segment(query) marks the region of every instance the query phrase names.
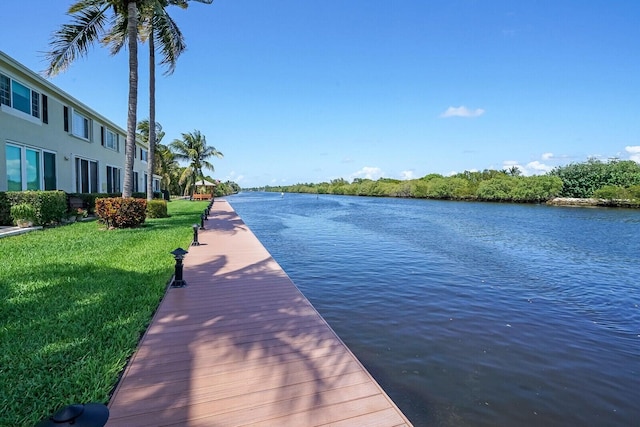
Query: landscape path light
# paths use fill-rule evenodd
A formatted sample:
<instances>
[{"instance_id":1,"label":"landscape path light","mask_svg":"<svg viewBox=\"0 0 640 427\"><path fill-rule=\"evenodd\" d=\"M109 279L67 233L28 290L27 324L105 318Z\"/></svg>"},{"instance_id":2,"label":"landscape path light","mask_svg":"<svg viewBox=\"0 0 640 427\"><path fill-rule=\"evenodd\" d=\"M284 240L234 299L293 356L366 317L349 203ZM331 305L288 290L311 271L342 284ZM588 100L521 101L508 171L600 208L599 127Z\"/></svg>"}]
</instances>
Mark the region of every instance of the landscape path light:
<instances>
[{"instance_id":1,"label":"landscape path light","mask_svg":"<svg viewBox=\"0 0 640 427\"><path fill-rule=\"evenodd\" d=\"M204 222L205 218L204 212L200 217L201 221L200 228L200 230L205 230Z\"/></svg>"},{"instance_id":2,"label":"landscape path light","mask_svg":"<svg viewBox=\"0 0 640 427\"><path fill-rule=\"evenodd\" d=\"M198 228L199 228L198 224L193 224L193 242L192 240L191 246L198 246L200 245L198 239Z\"/></svg>"},{"instance_id":3,"label":"landscape path light","mask_svg":"<svg viewBox=\"0 0 640 427\"><path fill-rule=\"evenodd\" d=\"M172 283L171 282L171 287L183 287L187 285L186 281L183 280L183 262L184 256L189 252L179 247L170 253L174 256L176 262L175 267L174 279Z\"/></svg>"},{"instance_id":4,"label":"landscape path light","mask_svg":"<svg viewBox=\"0 0 640 427\"><path fill-rule=\"evenodd\" d=\"M103 427L106 423L109 417L109 410L105 405L96 403L91 403L87 404L77 404L69 405L59 410L54 414L38 423L36 427L58 427L63 426L86 427Z\"/></svg>"}]
</instances>

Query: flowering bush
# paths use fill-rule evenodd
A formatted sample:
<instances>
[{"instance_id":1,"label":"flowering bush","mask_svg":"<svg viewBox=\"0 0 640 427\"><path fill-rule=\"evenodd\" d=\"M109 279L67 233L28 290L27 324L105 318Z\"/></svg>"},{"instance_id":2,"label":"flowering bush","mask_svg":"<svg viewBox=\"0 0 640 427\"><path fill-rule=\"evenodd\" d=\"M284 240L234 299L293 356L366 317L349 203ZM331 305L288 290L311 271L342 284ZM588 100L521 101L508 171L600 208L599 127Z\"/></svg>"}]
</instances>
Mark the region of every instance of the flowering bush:
<instances>
[{"instance_id":1,"label":"flowering bush","mask_svg":"<svg viewBox=\"0 0 640 427\"><path fill-rule=\"evenodd\" d=\"M144 223L146 216L146 205L147 203L145 199L140 199L116 197L112 198L100 198L95 200L95 213L98 218L110 228L129 228L136 227Z\"/></svg>"}]
</instances>

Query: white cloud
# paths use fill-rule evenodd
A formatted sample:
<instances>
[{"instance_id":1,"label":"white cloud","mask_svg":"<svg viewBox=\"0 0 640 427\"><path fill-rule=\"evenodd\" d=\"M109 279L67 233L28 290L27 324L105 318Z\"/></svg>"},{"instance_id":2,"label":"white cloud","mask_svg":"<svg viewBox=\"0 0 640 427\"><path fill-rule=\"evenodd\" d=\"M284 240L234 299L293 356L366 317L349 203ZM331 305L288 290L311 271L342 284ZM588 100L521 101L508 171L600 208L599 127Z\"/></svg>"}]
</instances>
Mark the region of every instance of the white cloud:
<instances>
[{"instance_id":1,"label":"white cloud","mask_svg":"<svg viewBox=\"0 0 640 427\"><path fill-rule=\"evenodd\" d=\"M241 174L239 175L234 171L232 171L226 176L225 181L231 181L236 183L239 184L243 181L245 177Z\"/></svg>"},{"instance_id":2,"label":"white cloud","mask_svg":"<svg viewBox=\"0 0 640 427\"><path fill-rule=\"evenodd\" d=\"M376 180L382 177L383 173L381 169L376 167L363 167L362 169L352 174L351 175L349 180L351 181L355 178L360 178L367 179Z\"/></svg>"},{"instance_id":3,"label":"white cloud","mask_svg":"<svg viewBox=\"0 0 640 427\"><path fill-rule=\"evenodd\" d=\"M507 160L503 162L503 169L507 170L515 167L521 171L522 175L526 176L542 174L552 171L553 167L536 160L528 163L524 166L513 160Z\"/></svg>"},{"instance_id":4,"label":"white cloud","mask_svg":"<svg viewBox=\"0 0 640 427\"><path fill-rule=\"evenodd\" d=\"M538 161L533 161L528 163L527 162L526 168L525 166L526 171L531 172L534 174L546 173L552 170L554 168L553 167L542 163Z\"/></svg>"},{"instance_id":5,"label":"white cloud","mask_svg":"<svg viewBox=\"0 0 640 427\"><path fill-rule=\"evenodd\" d=\"M625 149L626 152L629 153L629 159L634 161L638 163L640 163L640 146L626 146Z\"/></svg>"},{"instance_id":6,"label":"white cloud","mask_svg":"<svg viewBox=\"0 0 640 427\"><path fill-rule=\"evenodd\" d=\"M414 179L414 171L412 170L405 170L407 171L402 171L400 174L402 180L409 180Z\"/></svg>"},{"instance_id":7,"label":"white cloud","mask_svg":"<svg viewBox=\"0 0 640 427\"><path fill-rule=\"evenodd\" d=\"M543 153L541 157L543 161L544 160L549 160L553 158L554 157L553 153L549 152L545 153Z\"/></svg>"},{"instance_id":8,"label":"white cloud","mask_svg":"<svg viewBox=\"0 0 640 427\"><path fill-rule=\"evenodd\" d=\"M478 117L484 114L485 110L480 108L474 109L476 110L471 110L464 106L458 107L450 107L444 112L439 116L442 118L456 117L460 117L469 118Z\"/></svg>"}]
</instances>

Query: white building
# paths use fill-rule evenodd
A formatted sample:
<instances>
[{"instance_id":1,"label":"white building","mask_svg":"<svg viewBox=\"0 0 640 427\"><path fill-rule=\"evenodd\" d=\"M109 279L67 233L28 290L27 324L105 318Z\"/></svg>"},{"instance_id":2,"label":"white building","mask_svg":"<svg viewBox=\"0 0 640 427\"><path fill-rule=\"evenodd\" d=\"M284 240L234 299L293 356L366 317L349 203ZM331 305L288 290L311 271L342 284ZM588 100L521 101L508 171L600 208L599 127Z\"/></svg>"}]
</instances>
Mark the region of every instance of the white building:
<instances>
[{"instance_id":1,"label":"white building","mask_svg":"<svg viewBox=\"0 0 640 427\"><path fill-rule=\"evenodd\" d=\"M124 174L126 131L109 120L0 51L0 191L49 190L61 190L71 193L121 193ZM134 164L134 192L145 192L147 176L147 147L137 140ZM154 175L154 189L159 192L159 177Z\"/></svg>"}]
</instances>

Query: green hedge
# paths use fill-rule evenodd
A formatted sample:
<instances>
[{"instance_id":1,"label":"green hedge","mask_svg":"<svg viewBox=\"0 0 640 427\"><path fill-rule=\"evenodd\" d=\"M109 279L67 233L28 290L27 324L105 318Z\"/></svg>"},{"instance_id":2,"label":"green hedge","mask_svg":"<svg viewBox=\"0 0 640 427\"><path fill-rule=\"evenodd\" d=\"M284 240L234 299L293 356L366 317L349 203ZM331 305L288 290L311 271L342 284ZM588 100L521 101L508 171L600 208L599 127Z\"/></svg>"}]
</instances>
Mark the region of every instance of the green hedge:
<instances>
[{"instance_id":1,"label":"green hedge","mask_svg":"<svg viewBox=\"0 0 640 427\"><path fill-rule=\"evenodd\" d=\"M66 194L61 191L24 191L22 192L6 192L5 194L10 206L25 203L33 206L35 210L35 214L34 225L46 225L59 223L66 218L67 206L67 201Z\"/></svg>"},{"instance_id":2,"label":"green hedge","mask_svg":"<svg viewBox=\"0 0 640 427\"><path fill-rule=\"evenodd\" d=\"M152 200L147 202L147 207L146 212L147 218L168 218L167 203L165 200Z\"/></svg>"},{"instance_id":3,"label":"green hedge","mask_svg":"<svg viewBox=\"0 0 640 427\"><path fill-rule=\"evenodd\" d=\"M11 225L11 221L10 210L11 205L9 201L5 192L0 192L0 225Z\"/></svg>"},{"instance_id":4,"label":"green hedge","mask_svg":"<svg viewBox=\"0 0 640 427\"><path fill-rule=\"evenodd\" d=\"M94 213L95 209L96 199L101 198L117 198L121 197L121 193L69 193L68 196L78 198L82 200L84 208L88 209L89 212ZM146 199L146 193L142 192L136 192L132 194L132 198L141 199ZM162 199L164 195L160 192L154 192L153 199Z\"/></svg>"}]
</instances>

